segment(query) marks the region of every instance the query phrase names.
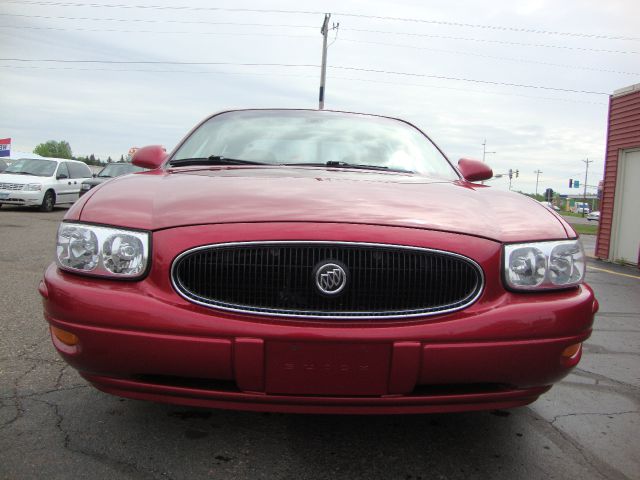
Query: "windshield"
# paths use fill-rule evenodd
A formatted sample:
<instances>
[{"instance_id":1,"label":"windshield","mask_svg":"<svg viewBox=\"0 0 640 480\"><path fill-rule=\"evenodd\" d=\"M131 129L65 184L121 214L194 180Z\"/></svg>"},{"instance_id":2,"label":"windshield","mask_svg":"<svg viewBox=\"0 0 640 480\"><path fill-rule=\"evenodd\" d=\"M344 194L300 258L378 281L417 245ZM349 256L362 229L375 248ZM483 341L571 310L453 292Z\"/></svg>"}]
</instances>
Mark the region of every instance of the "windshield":
<instances>
[{"instance_id":1,"label":"windshield","mask_svg":"<svg viewBox=\"0 0 640 480\"><path fill-rule=\"evenodd\" d=\"M57 166L57 161L38 159L19 159L7 167L7 169L1 173L8 174L20 174L47 177L53 176Z\"/></svg>"},{"instance_id":2,"label":"windshield","mask_svg":"<svg viewBox=\"0 0 640 480\"><path fill-rule=\"evenodd\" d=\"M383 167L393 170L403 170L448 179L459 178L444 156L425 135L415 128L403 122L381 117L333 112L301 111L285 111L244 111L224 113L211 118L202 125L188 138L171 159L206 158L213 155L227 158L260 162L270 164L320 164L335 163Z\"/></svg>"},{"instance_id":3,"label":"windshield","mask_svg":"<svg viewBox=\"0 0 640 480\"><path fill-rule=\"evenodd\" d=\"M143 168L133 165L126 163L113 163L106 166L99 172L98 177L115 177L123 175L130 173L144 170Z\"/></svg>"}]
</instances>

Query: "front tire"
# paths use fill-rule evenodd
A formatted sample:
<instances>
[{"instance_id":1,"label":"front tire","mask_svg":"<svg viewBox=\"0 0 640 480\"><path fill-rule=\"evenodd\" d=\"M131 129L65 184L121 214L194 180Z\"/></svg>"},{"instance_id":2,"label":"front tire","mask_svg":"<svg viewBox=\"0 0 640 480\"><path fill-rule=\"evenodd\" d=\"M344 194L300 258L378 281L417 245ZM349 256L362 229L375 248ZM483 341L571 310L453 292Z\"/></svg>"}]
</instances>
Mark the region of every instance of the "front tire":
<instances>
[{"instance_id":1,"label":"front tire","mask_svg":"<svg viewBox=\"0 0 640 480\"><path fill-rule=\"evenodd\" d=\"M54 193L50 190L46 192L41 205L39 208L41 212L52 212L55 204L55 198Z\"/></svg>"}]
</instances>

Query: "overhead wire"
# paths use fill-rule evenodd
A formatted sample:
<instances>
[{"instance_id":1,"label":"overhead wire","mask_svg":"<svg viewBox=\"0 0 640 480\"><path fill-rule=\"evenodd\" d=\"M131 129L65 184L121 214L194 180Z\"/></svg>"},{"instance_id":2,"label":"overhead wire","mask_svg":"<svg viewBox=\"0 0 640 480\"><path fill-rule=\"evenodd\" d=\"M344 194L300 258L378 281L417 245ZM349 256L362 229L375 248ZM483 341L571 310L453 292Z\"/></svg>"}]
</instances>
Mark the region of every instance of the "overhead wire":
<instances>
[{"instance_id":1,"label":"overhead wire","mask_svg":"<svg viewBox=\"0 0 640 480\"><path fill-rule=\"evenodd\" d=\"M199 6L136 4L108 4L84 2L62 2L31 0L4 0L8 3L27 5L100 8L161 10L184 11L219 11L257 13L318 15L327 12L316 10L265 9L253 8ZM556 31L540 29L469 23L417 18L377 15L347 12L339 12L333 11L333 15L338 16L412 23L419 23L458 27L505 31L524 33L565 36L614 40L640 41L640 37L633 37L620 35L598 34L579 32Z\"/></svg>"},{"instance_id":2,"label":"overhead wire","mask_svg":"<svg viewBox=\"0 0 640 480\"><path fill-rule=\"evenodd\" d=\"M522 58L508 57L456 50L438 49L436 48L412 45L360 40L352 39L341 37L342 42L402 48L430 51L433 52L485 58L515 62L526 63L549 66L572 69L576 69L626 75L640 76L640 72L631 72L605 69L569 64L563 64L539 61Z\"/></svg>"},{"instance_id":3,"label":"overhead wire","mask_svg":"<svg viewBox=\"0 0 640 480\"><path fill-rule=\"evenodd\" d=\"M270 37L301 38L315 39L317 36L276 33L254 32L204 32L182 31L165 31L147 30L101 29L83 28L83 27L71 29L55 27L22 26L4 25L0 25L0 29L17 29L59 31L76 31L96 33L100 32L109 33L132 33L155 34L191 34L217 36L247 36Z\"/></svg>"},{"instance_id":4,"label":"overhead wire","mask_svg":"<svg viewBox=\"0 0 640 480\"><path fill-rule=\"evenodd\" d=\"M179 61L167 61L145 60L141 61L127 60L105 60L87 59L81 60L59 59L30 59L10 57L8 58L0 58L1 62L42 63L81 64L148 65L182 65L201 66L208 65L212 66L221 65L260 67L305 68L318 68L320 65L314 64L273 63L251 62L201 62ZM348 66L340 66L332 65L327 68L339 70L346 70L391 75L417 77L485 84L556 91L597 95L609 95L605 92L573 89L541 85L536 85L494 81L486 80L411 72L404 72Z\"/></svg>"},{"instance_id":5,"label":"overhead wire","mask_svg":"<svg viewBox=\"0 0 640 480\"><path fill-rule=\"evenodd\" d=\"M544 44L487 39L454 36L448 35L402 32L384 30L380 30L353 28L345 28L345 30L363 32L382 34L407 36L416 37L449 39L466 41L490 43L514 46L536 47L585 51L625 54L640 54L640 51L620 50L594 48L586 47L580 47L564 45Z\"/></svg>"},{"instance_id":6,"label":"overhead wire","mask_svg":"<svg viewBox=\"0 0 640 480\"><path fill-rule=\"evenodd\" d=\"M10 65L2 68L19 69L55 70L66 71L93 71L122 73L176 73L222 75L255 76L274 76L316 79L317 75L307 75L267 72L269 73L257 72L233 72L223 71L183 70L138 69L126 68L122 69L70 67L57 67L30 65ZM607 104L603 102L597 102L585 100L556 97L546 97L527 95L510 92L502 92L436 85L430 85L414 83L402 83L351 77L332 76L332 80L337 80L354 81L378 84L382 84L417 87L421 88L455 90L465 92L509 96L565 102L606 106Z\"/></svg>"},{"instance_id":7,"label":"overhead wire","mask_svg":"<svg viewBox=\"0 0 640 480\"><path fill-rule=\"evenodd\" d=\"M313 25L285 24L280 23L234 22L209 21L199 20L152 19L118 18L86 17L58 16L42 15L22 14L8 13L0 12L0 16L23 18L29 18L51 20L97 21L113 22L128 23L151 23L155 24L160 23L187 24L212 25L263 27L280 28L292 28L317 29L317 26Z\"/></svg>"},{"instance_id":8,"label":"overhead wire","mask_svg":"<svg viewBox=\"0 0 640 480\"><path fill-rule=\"evenodd\" d=\"M549 66L568 69L574 69L633 76L640 76L640 73L606 69L577 65L553 63L513 57L507 57L455 50L440 49L415 45L400 44L352 39L340 37L342 42L382 46L420 50L442 53L491 59L514 62ZM249 32L221 32L174 30L169 31L157 30L146 30L106 29L102 28L98 29L78 27L73 29L57 27L0 25L0 29L18 29L60 31L73 31L115 33L161 34L228 36L248 36L269 37L302 38L315 39L316 35L301 35L281 33ZM254 26L258 24L233 24L240 25ZM331 45L335 42L338 35L337 31ZM273 25L259 24L259 26L271 26Z\"/></svg>"},{"instance_id":9,"label":"overhead wire","mask_svg":"<svg viewBox=\"0 0 640 480\"><path fill-rule=\"evenodd\" d=\"M560 49L604 53L625 54L640 54L640 51L586 47L552 44L546 44L468 37L449 35L421 33L347 27L342 30L364 33L370 33L386 35L394 35L425 38L436 38L472 42L492 43L493 44L526 47ZM27 18L100 21L121 22L163 23L237 26L279 28L317 29L317 26L293 24L258 23L205 21L193 21L169 19L165 20L131 19L55 16L35 15L0 13L0 16L7 16ZM25 27L8 25L4 28L24 28L58 30L65 30L60 27ZM119 30L88 29L81 27L68 30L115 32ZM194 32L212 35L216 33ZM182 33L180 32L161 32L156 33ZM126 29L124 32L133 32Z\"/></svg>"}]
</instances>

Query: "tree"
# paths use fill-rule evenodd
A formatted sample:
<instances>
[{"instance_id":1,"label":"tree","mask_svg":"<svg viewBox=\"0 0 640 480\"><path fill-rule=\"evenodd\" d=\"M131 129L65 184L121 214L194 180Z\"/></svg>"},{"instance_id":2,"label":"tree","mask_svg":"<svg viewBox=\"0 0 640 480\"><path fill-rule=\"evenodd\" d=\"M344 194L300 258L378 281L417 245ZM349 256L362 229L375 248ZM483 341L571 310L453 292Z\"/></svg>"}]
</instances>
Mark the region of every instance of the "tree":
<instances>
[{"instance_id":1,"label":"tree","mask_svg":"<svg viewBox=\"0 0 640 480\"><path fill-rule=\"evenodd\" d=\"M113 161L111 157L109 156L108 155L107 163L112 163Z\"/></svg>"},{"instance_id":2,"label":"tree","mask_svg":"<svg viewBox=\"0 0 640 480\"><path fill-rule=\"evenodd\" d=\"M72 159L72 151L70 145L67 141L63 140L58 142L54 140L50 140L42 144L37 145L32 152L45 157Z\"/></svg>"}]
</instances>

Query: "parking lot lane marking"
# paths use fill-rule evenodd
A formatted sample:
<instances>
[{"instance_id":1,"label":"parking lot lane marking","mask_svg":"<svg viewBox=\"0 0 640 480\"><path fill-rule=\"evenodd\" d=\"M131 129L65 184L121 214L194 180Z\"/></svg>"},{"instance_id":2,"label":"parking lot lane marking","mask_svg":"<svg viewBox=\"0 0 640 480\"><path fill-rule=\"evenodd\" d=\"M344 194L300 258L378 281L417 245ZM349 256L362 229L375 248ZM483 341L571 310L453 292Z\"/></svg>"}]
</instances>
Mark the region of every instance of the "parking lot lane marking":
<instances>
[{"instance_id":1,"label":"parking lot lane marking","mask_svg":"<svg viewBox=\"0 0 640 480\"><path fill-rule=\"evenodd\" d=\"M588 267L589 269L608 273L615 275L638 279L640 280L640 276L639 276L628 274L617 272L611 270L589 266Z\"/></svg>"}]
</instances>

